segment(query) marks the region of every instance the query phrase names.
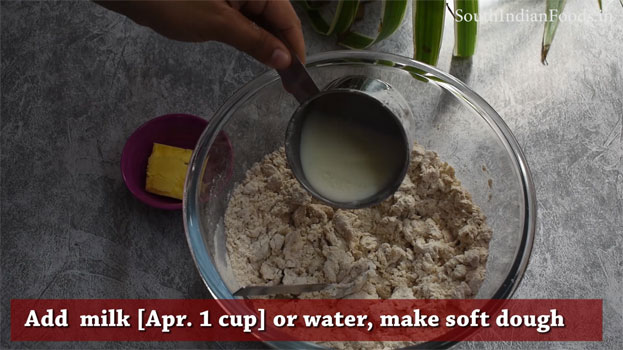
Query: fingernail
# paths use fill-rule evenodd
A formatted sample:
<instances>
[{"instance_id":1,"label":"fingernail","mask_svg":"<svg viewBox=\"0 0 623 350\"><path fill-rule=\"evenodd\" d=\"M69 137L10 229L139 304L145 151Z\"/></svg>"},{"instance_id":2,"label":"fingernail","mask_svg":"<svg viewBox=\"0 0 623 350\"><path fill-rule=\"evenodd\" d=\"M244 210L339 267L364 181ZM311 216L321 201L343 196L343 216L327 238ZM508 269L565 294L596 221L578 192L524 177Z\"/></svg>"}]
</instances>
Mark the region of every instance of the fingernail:
<instances>
[{"instance_id":1,"label":"fingernail","mask_svg":"<svg viewBox=\"0 0 623 350\"><path fill-rule=\"evenodd\" d=\"M275 49L271 57L271 66L277 69L284 69L288 67L290 63L290 57L288 53L281 49Z\"/></svg>"}]
</instances>

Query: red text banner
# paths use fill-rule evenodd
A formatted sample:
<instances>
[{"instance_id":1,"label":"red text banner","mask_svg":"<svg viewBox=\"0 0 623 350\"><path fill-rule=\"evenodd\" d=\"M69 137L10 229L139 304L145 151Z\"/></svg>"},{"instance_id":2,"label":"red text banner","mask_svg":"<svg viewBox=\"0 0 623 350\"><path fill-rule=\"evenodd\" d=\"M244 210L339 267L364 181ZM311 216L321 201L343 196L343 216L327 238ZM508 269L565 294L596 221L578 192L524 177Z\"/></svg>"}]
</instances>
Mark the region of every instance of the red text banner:
<instances>
[{"instance_id":1,"label":"red text banner","mask_svg":"<svg viewBox=\"0 0 623 350\"><path fill-rule=\"evenodd\" d=\"M11 341L285 341L566 341L602 341L602 300L580 300L558 299L530 300L243 300L95 299L45 300L11 299Z\"/></svg>"}]
</instances>

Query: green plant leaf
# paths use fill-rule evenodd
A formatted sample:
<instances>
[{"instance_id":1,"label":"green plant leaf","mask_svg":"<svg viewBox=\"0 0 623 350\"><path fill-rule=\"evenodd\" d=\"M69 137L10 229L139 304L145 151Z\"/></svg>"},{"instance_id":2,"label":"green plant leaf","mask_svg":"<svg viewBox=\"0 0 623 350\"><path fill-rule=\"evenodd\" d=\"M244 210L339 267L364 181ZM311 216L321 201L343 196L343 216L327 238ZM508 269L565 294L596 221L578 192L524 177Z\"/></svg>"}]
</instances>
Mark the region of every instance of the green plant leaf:
<instances>
[{"instance_id":1,"label":"green plant leaf","mask_svg":"<svg viewBox=\"0 0 623 350\"><path fill-rule=\"evenodd\" d=\"M343 33L350 28L354 21L357 14L360 2L359 0L343 0L342 3L342 8L340 12L340 16L337 20L334 28L334 32L338 34Z\"/></svg>"},{"instance_id":2,"label":"green plant leaf","mask_svg":"<svg viewBox=\"0 0 623 350\"><path fill-rule=\"evenodd\" d=\"M561 15L566 3L566 0L546 0L546 13L549 18L545 23L544 31L543 36L541 56L541 61L543 64L547 64L546 59L555 35L559 22L560 15ZM556 14L556 16L551 16L552 12Z\"/></svg>"},{"instance_id":3,"label":"green plant leaf","mask_svg":"<svg viewBox=\"0 0 623 350\"><path fill-rule=\"evenodd\" d=\"M413 33L414 59L432 65L436 65L438 60L441 47L446 6L445 0L414 0L413 5Z\"/></svg>"},{"instance_id":4,"label":"green plant leaf","mask_svg":"<svg viewBox=\"0 0 623 350\"><path fill-rule=\"evenodd\" d=\"M364 49L372 45L385 39L394 33L400 26L405 15L408 2L407 0L382 0L382 8L381 21L377 35L374 37L367 36L357 32L347 31L339 37L338 44L351 49Z\"/></svg>"},{"instance_id":5,"label":"green plant leaf","mask_svg":"<svg viewBox=\"0 0 623 350\"><path fill-rule=\"evenodd\" d=\"M459 57L470 57L474 55L477 39L477 35L478 21L476 20L478 13L478 0L455 0L454 5L455 19L454 21L455 37L454 56Z\"/></svg>"},{"instance_id":6,"label":"green plant leaf","mask_svg":"<svg viewBox=\"0 0 623 350\"><path fill-rule=\"evenodd\" d=\"M313 10L311 10L307 12L308 16L313 29L318 33L324 35L328 35L329 29L329 25L324 19L320 13L320 12Z\"/></svg>"},{"instance_id":7,"label":"green plant leaf","mask_svg":"<svg viewBox=\"0 0 623 350\"><path fill-rule=\"evenodd\" d=\"M346 32L342 37L338 39L338 44L347 48L352 49L364 49L370 46L374 43L374 38L355 32Z\"/></svg>"},{"instance_id":8,"label":"green plant leaf","mask_svg":"<svg viewBox=\"0 0 623 350\"><path fill-rule=\"evenodd\" d=\"M305 7L312 26L317 33L324 35L329 36L335 33L342 33L350 28L356 16L359 5L359 0L338 0L335 11L329 24L325 19L324 19L318 7L314 6L308 1L304 2Z\"/></svg>"},{"instance_id":9,"label":"green plant leaf","mask_svg":"<svg viewBox=\"0 0 623 350\"><path fill-rule=\"evenodd\" d=\"M327 4L328 2L329 1L309 0L291 0L295 3L299 3L303 4L303 7L308 10L313 9L317 9Z\"/></svg>"},{"instance_id":10,"label":"green plant leaf","mask_svg":"<svg viewBox=\"0 0 623 350\"><path fill-rule=\"evenodd\" d=\"M598 0L598 3L600 11L603 11L602 4L602 0ZM619 0L622 1L623 1L623 0Z\"/></svg>"},{"instance_id":11,"label":"green plant leaf","mask_svg":"<svg viewBox=\"0 0 623 350\"><path fill-rule=\"evenodd\" d=\"M302 5L305 10L309 10L312 9L310 2L311 1L304 0L300 0L302 1L292 1L293 3L298 4L302 4Z\"/></svg>"}]
</instances>

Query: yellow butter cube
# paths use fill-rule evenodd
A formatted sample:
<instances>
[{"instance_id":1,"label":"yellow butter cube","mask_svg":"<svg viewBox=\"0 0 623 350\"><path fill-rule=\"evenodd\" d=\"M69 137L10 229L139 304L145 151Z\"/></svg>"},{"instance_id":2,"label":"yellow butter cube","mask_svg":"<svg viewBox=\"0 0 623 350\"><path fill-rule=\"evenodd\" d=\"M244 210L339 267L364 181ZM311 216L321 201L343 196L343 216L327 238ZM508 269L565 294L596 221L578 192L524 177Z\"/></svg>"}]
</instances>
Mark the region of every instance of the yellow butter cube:
<instances>
[{"instance_id":1,"label":"yellow butter cube","mask_svg":"<svg viewBox=\"0 0 623 350\"><path fill-rule=\"evenodd\" d=\"M183 192L185 179L188 166L191 156L192 150L155 143L154 142L152 152L148 160L146 183L146 191L160 195L178 199L183 199Z\"/></svg>"}]
</instances>

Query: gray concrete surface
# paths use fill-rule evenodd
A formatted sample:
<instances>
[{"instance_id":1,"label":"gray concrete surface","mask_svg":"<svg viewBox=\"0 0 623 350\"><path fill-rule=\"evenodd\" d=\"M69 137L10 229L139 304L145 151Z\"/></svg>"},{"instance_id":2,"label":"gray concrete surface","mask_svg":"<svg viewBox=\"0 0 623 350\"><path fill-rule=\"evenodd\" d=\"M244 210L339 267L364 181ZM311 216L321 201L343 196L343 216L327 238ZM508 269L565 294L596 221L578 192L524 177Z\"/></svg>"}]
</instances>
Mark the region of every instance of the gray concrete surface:
<instances>
[{"instance_id":1,"label":"gray concrete surface","mask_svg":"<svg viewBox=\"0 0 623 350\"><path fill-rule=\"evenodd\" d=\"M118 166L124 141L137 126L155 116L173 112L184 112L208 117L238 88L265 69L238 51L217 43L189 44L170 41L90 2L59 1L1 1L1 49L1 348L258 348L261 344L203 343L10 343L9 299L18 298L209 298L194 266L186 244L180 213L152 209L135 200L124 186ZM623 33L623 10L617 0L604 0L605 16L600 21L596 1L569 1L566 13L593 15L593 19L570 21L561 24L546 67L538 61L543 23L481 21L478 51L471 64L451 60L452 28L447 25L439 67L462 78L503 116L523 148L533 173L538 197L538 227L530 264L515 296L522 298L599 298L604 300L604 341L600 343L464 343L455 348L562 349L623 348ZM482 12L542 12L545 1L482 1ZM410 27L408 17L402 30L373 49L411 56ZM334 39L317 36L303 19L309 53L336 49Z\"/></svg>"}]
</instances>

